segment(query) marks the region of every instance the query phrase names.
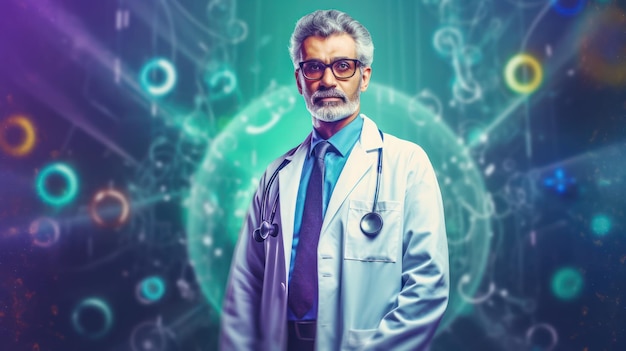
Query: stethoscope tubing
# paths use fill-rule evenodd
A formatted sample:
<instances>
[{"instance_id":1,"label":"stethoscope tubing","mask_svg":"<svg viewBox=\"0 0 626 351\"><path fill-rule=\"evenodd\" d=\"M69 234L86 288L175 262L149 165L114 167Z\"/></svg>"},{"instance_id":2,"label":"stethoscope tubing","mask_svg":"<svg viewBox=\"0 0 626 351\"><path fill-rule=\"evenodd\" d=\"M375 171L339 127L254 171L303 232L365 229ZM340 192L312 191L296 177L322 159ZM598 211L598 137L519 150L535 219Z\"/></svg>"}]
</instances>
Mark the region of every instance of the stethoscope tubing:
<instances>
[{"instance_id":1,"label":"stethoscope tubing","mask_svg":"<svg viewBox=\"0 0 626 351\"><path fill-rule=\"evenodd\" d=\"M372 211L363 216L360 223L360 227L364 235L371 237L377 236L383 224L382 218L376 211L380 187L380 180L382 176L382 161L383 157L382 152L382 146L378 150L377 175L376 185L373 204ZM260 213L262 227L266 222L264 214L265 215L269 198L269 193L274 182L280 171L292 161L285 159L273 173L269 180L263 192ZM280 194L278 191L273 203L268 225L273 225ZM379 222L377 223L371 222L367 223L369 219L375 218ZM364 228L371 228L372 224L376 224L376 229L370 230ZM382 140L383 138L383 133L379 130ZM263 242L267 236L262 237ZM277 232L273 235L276 236Z\"/></svg>"},{"instance_id":2,"label":"stethoscope tubing","mask_svg":"<svg viewBox=\"0 0 626 351\"><path fill-rule=\"evenodd\" d=\"M266 209L266 204L269 194L272 185L279 172L287 165L292 161L285 159L273 173L268 182L268 184L265 188L264 192L263 192L260 217L263 221L263 215ZM273 219L273 215L275 211L276 207L277 200L278 200L279 195L277 192L276 200L275 198L272 215L272 221Z\"/></svg>"}]
</instances>

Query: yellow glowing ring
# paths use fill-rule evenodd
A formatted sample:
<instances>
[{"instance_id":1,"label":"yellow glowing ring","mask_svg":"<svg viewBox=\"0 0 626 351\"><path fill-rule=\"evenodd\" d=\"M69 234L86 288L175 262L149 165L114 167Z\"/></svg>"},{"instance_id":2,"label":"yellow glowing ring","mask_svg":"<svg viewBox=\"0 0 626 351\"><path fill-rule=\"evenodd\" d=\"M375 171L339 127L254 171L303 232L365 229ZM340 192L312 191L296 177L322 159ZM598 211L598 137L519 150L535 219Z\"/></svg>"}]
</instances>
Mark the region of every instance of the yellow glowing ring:
<instances>
[{"instance_id":1,"label":"yellow glowing ring","mask_svg":"<svg viewBox=\"0 0 626 351\"><path fill-rule=\"evenodd\" d=\"M505 79L508 86L515 92L526 94L530 93L536 90L542 82L543 74L540 63L533 57L527 54L518 54L510 59L505 68ZM532 79L526 83L521 82L515 77L515 72L521 65L525 65L529 66L532 72Z\"/></svg>"},{"instance_id":2,"label":"yellow glowing ring","mask_svg":"<svg viewBox=\"0 0 626 351\"><path fill-rule=\"evenodd\" d=\"M34 148L36 140L36 135L33 123L27 118L23 116L12 116L0 124L0 148L8 154L19 157L20 156L24 156L30 153ZM24 133L24 139L20 145L10 145L6 138L6 131L10 126L20 127Z\"/></svg>"},{"instance_id":3,"label":"yellow glowing ring","mask_svg":"<svg viewBox=\"0 0 626 351\"><path fill-rule=\"evenodd\" d=\"M107 190L102 190L96 193L90 205L90 214L95 223L101 226L117 228L122 226L128 219L130 214L130 205L125 195L119 191L114 189L105 189ZM98 213L97 208L102 201L107 198L111 198L119 201L121 208L121 212L117 220L110 222L105 221Z\"/></svg>"}]
</instances>

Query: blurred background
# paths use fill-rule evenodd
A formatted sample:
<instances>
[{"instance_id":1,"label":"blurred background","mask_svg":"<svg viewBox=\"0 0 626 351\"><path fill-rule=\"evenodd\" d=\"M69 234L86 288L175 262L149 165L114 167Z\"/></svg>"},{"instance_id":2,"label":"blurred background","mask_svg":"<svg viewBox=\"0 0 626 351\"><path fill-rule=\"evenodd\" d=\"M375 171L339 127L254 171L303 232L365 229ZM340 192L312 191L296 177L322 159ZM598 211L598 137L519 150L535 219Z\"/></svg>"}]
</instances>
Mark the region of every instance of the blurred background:
<instances>
[{"instance_id":1,"label":"blurred background","mask_svg":"<svg viewBox=\"0 0 626 351\"><path fill-rule=\"evenodd\" d=\"M626 2L613 0L467 0L274 2L255 0L106 0L3 0L0 13L0 350L78 350L187 351L216 350L221 302L233 247L253 192L267 163L299 143L310 131L310 118L297 91L287 47L296 20L315 9L336 8L346 12L370 29L376 47L371 87L362 96L362 112L378 122L382 130L420 144L428 153L437 173L444 200L450 252L451 300L431 350L626 350L626 264L625 226L626 76Z\"/></svg>"}]
</instances>

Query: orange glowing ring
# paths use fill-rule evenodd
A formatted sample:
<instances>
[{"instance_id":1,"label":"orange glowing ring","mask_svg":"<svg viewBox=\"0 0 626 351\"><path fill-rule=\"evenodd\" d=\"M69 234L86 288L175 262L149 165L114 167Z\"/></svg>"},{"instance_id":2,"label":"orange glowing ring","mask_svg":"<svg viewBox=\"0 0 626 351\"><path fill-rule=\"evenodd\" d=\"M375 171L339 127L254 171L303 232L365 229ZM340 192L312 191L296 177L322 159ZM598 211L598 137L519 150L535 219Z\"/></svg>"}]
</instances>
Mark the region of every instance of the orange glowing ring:
<instances>
[{"instance_id":1,"label":"orange glowing ring","mask_svg":"<svg viewBox=\"0 0 626 351\"><path fill-rule=\"evenodd\" d=\"M114 189L105 189L107 190L102 190L96 193L90 205L90 214L95 223L101 226L117 228L122 226L128 220L130 213L130 205L125 195L119 191ZM119 201L121 208L121 212L118 218L114 221L105 221L98 213L97 208L106 198L110 198Z\"/></svg>"},{"instance_id":2,"label":"orange glowing ring","mask_svg":"<svg viewBox=\"0 0 626 351\"><path fill-rule=\"evenodd\" d=\"M36 137L35 128L32 122L27 117L16 115L18 116L11 116L0 124L0 148L8 154L18 157L27 155L33 150L36 142ZM6 132L11 126L18 127L22 129L24 133L24 140L18 145L11 145L6 139Z\"/></svg>"}]
</instances>

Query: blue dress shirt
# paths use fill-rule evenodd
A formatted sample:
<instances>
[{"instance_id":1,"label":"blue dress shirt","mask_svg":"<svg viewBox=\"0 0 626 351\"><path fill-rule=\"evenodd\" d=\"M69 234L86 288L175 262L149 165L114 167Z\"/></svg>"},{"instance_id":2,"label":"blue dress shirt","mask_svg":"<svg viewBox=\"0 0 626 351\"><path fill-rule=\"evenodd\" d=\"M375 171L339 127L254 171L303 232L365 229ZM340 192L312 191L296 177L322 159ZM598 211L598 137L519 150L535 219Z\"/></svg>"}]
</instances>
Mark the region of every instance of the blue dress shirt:
<instances>
[{"instance_id":1,"label":"blue dress shirt","mask_svg":"<svg viewBox=\"0 0 626 351\"><path fill-rule=\"evenodd\" d=\"M328 203L338 179L344 167L349 155L360 136L363 124L363 120L360 115L330 138L328 140L332 146L327 152L324 158L325 167L324 176L323 207L323 216L325 216ZM289 280L291 277L295 260L296 250L298 245L307 187L314 163L312 152L317 144L325 140L319 134L314 128L311 143L304 163L298 191L295 210L293 242L291 252L291 260L289 272ZM312 309L303 316L302 320L315 320L317 317L317 301L315 301ZM288 320L298 320L291 311L288 307Z\"/></svg>"}]
</instances>

